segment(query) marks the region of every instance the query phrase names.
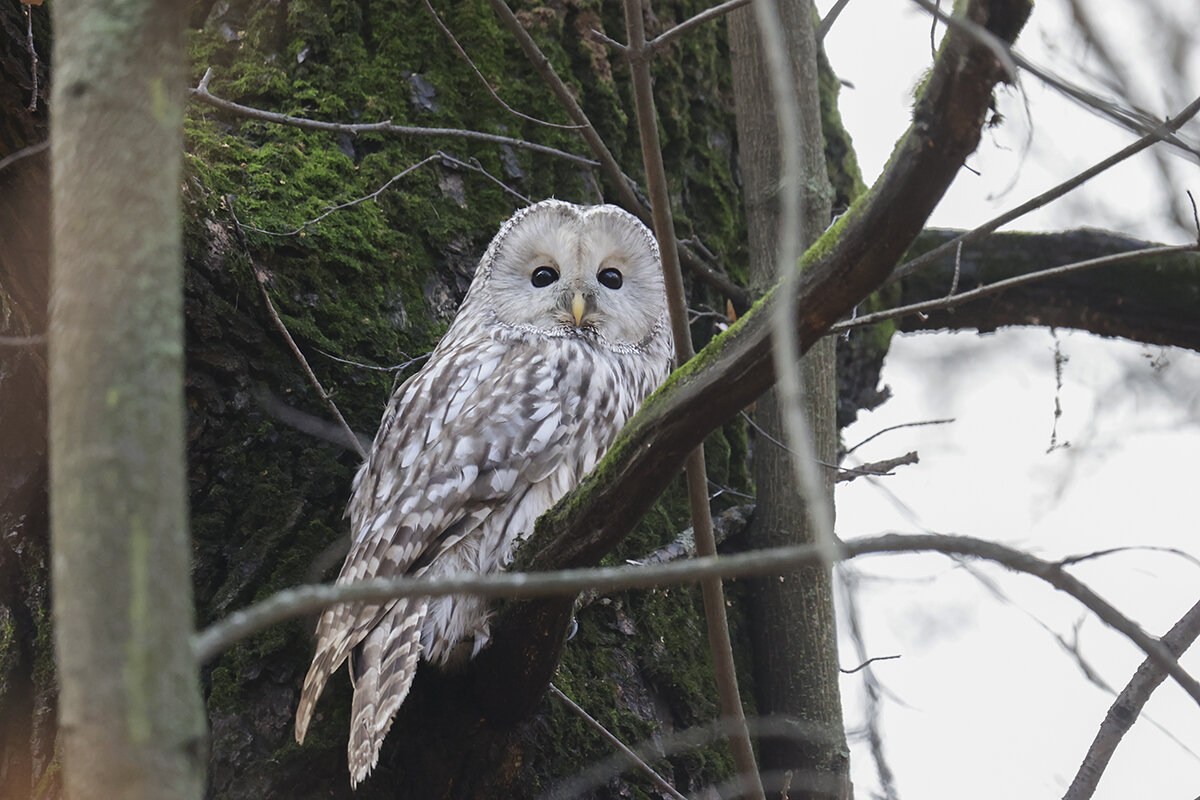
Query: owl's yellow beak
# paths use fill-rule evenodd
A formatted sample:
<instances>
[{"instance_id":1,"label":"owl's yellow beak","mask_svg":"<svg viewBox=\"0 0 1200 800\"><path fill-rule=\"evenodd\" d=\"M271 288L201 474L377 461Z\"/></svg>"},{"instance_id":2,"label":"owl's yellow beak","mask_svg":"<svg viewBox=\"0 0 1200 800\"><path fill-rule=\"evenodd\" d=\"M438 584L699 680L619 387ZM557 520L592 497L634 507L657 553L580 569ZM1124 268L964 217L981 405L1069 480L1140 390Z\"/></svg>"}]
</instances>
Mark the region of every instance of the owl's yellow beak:
<instances>
[{"instance_id":1,"label":"owl's yellow beak","mask_svg":"<svg viewBox=\"0 0 1200 800\"><path fill-rule=\"evenodd\" d=\"M571 305L572 312L576 326L579 326L585 312L585 301L583 295L578 291L574 293Z\"/></svg>"}]
</instances>

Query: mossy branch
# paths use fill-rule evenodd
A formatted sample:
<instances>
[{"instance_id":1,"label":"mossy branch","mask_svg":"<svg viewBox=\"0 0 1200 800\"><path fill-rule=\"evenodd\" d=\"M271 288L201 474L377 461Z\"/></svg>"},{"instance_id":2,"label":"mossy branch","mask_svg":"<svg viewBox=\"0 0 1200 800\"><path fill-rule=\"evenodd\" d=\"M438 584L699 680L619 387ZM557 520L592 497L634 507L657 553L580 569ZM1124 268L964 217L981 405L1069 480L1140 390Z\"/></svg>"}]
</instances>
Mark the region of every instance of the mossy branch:
<instances>
[{"instance_id":1,"label":"mossy branch","mask_svg":"<svg viewBox=\"0 0 1200 800\"><path fill-rule=\"evenodd\" d=\"M687 454L711 432L753 401L774 382L770 322L775 302L796 302L797 339L801 352L806 351L839 319L886 280L977 143L992 103L992 89L1005 73L990 47L961 29L948 31L930 76L916 104L913 124L902 138L881 178L802 256L799 292L794 300L772 290L735 324L676 372L629 423L604 460L583 483L540 519L531 540L523 547L516 568L535 571L594 565L636 524L678 472ZM487 683L501 686L514 707L539 695L558 652L571 604L552 601L528 601L508 605L497 622L495 643L487 657ZM1012 42L1032 8L1026 0L976 0L967 6L965 16L1005 42Z\"/></svg>"}]
</instances>

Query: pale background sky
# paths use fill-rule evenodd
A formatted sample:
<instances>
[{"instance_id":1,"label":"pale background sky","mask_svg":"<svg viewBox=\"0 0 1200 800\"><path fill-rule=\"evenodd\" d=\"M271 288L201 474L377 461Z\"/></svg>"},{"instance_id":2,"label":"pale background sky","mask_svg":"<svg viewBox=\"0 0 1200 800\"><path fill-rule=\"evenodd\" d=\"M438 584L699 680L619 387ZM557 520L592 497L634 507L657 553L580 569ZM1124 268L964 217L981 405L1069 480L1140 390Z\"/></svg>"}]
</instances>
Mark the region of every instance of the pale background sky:
<instances>
[{"instance_id":1,"label":"pale background sky","mask_svg":"<svg viewBox=\"0 0 1200 800\"><path fill-rule=\"evenodd\" d=\"M1058 439L1071 445L1049 452L1055 405L1054 336L1044 329L1014 329L991 335L921 335L894 339L883 377L896 396L845 431L848 445L893 424L952 416L955 424L895 431L872 442L859 453L867 462L918 449L922 462L876 484L859 480L838 489L838 533L845 538L894 531L958 533L995 540L1050 558L1122 545L1170 546L1199 557L1200 359L1194 352L1059 332L1064 368ZM973 573L941 556L873 556L852 563L860 579L859 604L869 656L901 655L874 668L887 693L880 720L898 796L908 799L1062 797L1114 696L1089 682L1054 634L1073 642L1100 678L1119 692L1143 658L1134 647L1067 597L1034 580L983 564ZM1132 136L1072 104L1025 75L1028 115L1015 91L1000 97L1006 121L968 162L983 175L963 173L934 215L932 225L969 228L1051 186L1134 140ZM834 69L855 88L842 90L841 108L868 183L874 179L909 120L912 90L930 64L929 18L906 0L852 0L825 41ZM1142 718L1119 747L1095 797L1189 800L1200 797L1200 708L1168 679L1145 711L1183 745ZM1150 240L1179 244L1190 237L1166 216L1163 183L1145 152L1066 200L1008 226L1014 231L1101 227ZM1073 572L1153 634L1161 634L1198 599L1200 566L1171 553L1134 550L1078 566ZM1160 115L1184 106L1200 88L1195 54L1176 59L1186 74L1181 82L1169 79L1160 29L1148 24L1142 2L1089 3L1132 70L1145 108ZM1018 44L1023 54L1073 80L1087 80L1088 51L1070 32L1066 0L1041 0ZM851 744L857 797L870 798L879 789L874 764L863 741ZM843 678L849 728L862 725L864 711L861 675ZM1163 0L1174 30L1200 30L1200 8ZM1192 160L1170 158L1177 187L1200 190L1200 170ZM843 638L840 661L848 668L858 663L850 640ZM1200 653L1190 652L1181 663L1200 675Z\"/></svg>"}]
</instances>

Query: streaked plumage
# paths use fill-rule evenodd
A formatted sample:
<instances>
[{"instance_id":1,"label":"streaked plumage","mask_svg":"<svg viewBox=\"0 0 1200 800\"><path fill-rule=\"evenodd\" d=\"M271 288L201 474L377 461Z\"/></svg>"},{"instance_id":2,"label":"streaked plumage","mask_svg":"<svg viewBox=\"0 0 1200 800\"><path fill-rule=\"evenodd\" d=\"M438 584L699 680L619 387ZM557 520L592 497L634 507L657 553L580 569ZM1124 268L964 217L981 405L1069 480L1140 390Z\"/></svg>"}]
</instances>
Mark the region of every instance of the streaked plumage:
<instances>
[{"instance_id":1,"label":"streaked plumage","mask_svg":"<svg viewBox=\"0 0 1200 800\"><path fill-rule=\"evenodd\" d=\"M423 369L402 385L389 401L369 457L355 478L348 510L354 540L337 582L392 576L496 571L509 564L518 538L531 532L536 518L579 482L600 459L623 424L669 372L672 348L658 249L651 233L636 218L613 206L584 207L549 199L516 213L499 231L484 255L458 315ZM330 674L349 656L355 689L348 751L352 785L362 781L378 761L380 745L412 682L418 659L454 666L477 654L489 640L489 610L485 600L450 596L425 601L398 600L380 605L342 604L325 611L317 627L317 649L303 687L296 718L296 739L302 743L316 702Z\"/></svg>"}]
</instances>

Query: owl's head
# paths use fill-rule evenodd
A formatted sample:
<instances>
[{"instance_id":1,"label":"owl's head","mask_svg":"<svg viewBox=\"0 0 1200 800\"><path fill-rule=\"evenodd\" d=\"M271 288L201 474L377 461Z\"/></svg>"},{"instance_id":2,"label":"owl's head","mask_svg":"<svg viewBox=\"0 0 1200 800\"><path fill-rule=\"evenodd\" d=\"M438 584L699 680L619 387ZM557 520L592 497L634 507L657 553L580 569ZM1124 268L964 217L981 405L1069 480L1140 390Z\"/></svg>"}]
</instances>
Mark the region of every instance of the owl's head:
<instances>
[{"instance_id":1,"label":"owl's head","mask_svg":"<svg viewBox=\"0 0 1200 800\"><path fill-rule=\"evenodd\" d=\"M552 336L581 336L601 339L612 346L639 346L653 337L669 336L665 290L657 243L652 233L635 217L614 205L581 206L557 200L547 200L518 211L497 233L480 263L462 310L477 304L499 324Z\"/></svg>"}]
</instances>

